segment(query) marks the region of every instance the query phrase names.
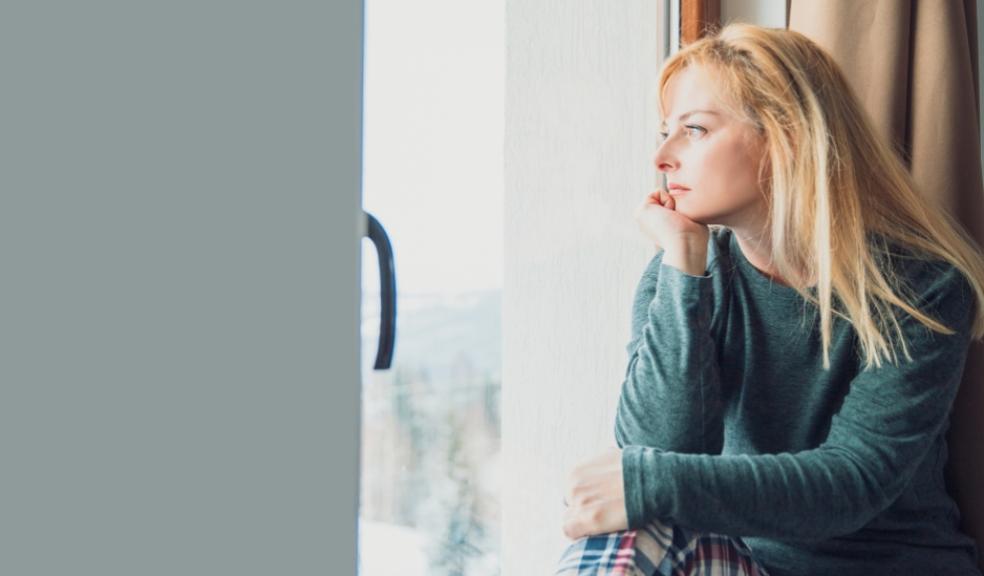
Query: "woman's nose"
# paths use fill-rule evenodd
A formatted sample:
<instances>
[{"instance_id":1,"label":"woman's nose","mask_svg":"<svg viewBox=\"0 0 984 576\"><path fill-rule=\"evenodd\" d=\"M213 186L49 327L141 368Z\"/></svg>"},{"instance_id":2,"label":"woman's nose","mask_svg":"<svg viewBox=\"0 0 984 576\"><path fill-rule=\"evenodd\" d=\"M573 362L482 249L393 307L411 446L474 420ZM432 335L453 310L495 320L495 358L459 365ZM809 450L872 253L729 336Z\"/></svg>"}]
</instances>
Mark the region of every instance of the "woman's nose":
<instances>
[{"instance_id":1,"label":"woman's nose","mask_svg":"<svg viewBox=\"0 0 984 576\"><path fill-rule=\"evenodd\" d=\"M668 154L665 146L660 146L654 157L654 163L657 169L662 172L669 172L674 170L678 167L678 163L675 158Z\"/></svg>"}]
</instances>

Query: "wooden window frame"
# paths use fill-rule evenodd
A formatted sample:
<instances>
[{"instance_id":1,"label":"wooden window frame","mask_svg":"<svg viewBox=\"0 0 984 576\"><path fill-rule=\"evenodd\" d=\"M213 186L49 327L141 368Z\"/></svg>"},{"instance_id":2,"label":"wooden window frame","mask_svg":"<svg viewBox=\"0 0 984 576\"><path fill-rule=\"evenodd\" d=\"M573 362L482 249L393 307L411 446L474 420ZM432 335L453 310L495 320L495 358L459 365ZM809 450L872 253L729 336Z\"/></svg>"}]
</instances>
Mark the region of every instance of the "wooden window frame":
<instances>
[{"instance_id":1,"label":"wooden window frame","mask_svg":"<svg viewBox=\"0 0 984 576\"><path fill-rule=\"evenodd\" d=\"M682 46L697 40L721 25L721 0L680 0L680 42Z\"/></svg>"}]
</instances>

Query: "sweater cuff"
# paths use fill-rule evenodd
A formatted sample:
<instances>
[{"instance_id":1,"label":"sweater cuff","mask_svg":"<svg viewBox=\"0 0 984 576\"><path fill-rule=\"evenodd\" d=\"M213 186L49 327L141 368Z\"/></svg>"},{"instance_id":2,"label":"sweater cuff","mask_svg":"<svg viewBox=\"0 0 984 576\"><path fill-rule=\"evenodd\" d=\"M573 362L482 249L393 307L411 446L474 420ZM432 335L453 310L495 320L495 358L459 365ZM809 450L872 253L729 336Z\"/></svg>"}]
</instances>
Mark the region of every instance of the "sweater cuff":
<instances>
[{"instance_id":1,"label":"sweater cuff","mask_svg":"<svg viewBox=\"0 0 984 576\"><path fill-rule=\"evenodd\" d=\"M660 271L653 300L650 304L650 314L654 314L658 317L668 314L679 315L690 319L692 327L695 323L698 328L705 329L710 329L713 297L713 280L711 275L697 276L688 274L674 267L661 263ZM669 311L674 308L674 312Z\"/></svg>"},{"instance_id":2,"label":"sweater cuff","mask_svg":"<svg viewBox=\"0 0 984 576\"><path fill-rule=\"evenodd\" d=\"M649 447L631 445L625 447L622 452L623 484L628 529L638 529L650 523L659 517L659 511L665 507L660 504L660 499L670 491L658 489L647 495L645 490L646 482L644 476L645 471L653 472L658 469L658 464L662 450ZM649 486L654 485L650 478Z\"/></svg>"},{"instance_id":3,"label":"sweater cuff","mask_svg":"<svg viewBox=\"0 0 984 576\"><path fill-rule=\"evenodd\" d=\"M711 278L710 271L710 266L705 267L705 272L701 275L697 275L688 273L672 265L668 264L661 259L660 258L659 267L659 275L664 275L669 269L684 277L698 279L707 279Z\"/></svg>"}]
</instances>

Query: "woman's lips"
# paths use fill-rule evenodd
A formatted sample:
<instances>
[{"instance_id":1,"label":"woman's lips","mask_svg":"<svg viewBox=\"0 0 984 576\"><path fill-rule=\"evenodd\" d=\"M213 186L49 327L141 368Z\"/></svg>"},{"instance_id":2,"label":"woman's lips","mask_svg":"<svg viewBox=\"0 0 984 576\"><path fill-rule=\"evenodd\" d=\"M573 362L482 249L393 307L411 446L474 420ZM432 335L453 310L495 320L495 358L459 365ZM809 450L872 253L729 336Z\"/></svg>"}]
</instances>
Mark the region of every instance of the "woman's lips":
<instances>
[{"instance_id":1,"label":"woman's lips","mask_svg":"<svg viewBox=\"0 0 984 576\"><path fill-rule=\"evenodd\" d=\"M672 196L678 196L683 194L689 190L689 188L681 187L676 187L672 186L668 188L668 193Z\"/></svg>"}]
</instances>

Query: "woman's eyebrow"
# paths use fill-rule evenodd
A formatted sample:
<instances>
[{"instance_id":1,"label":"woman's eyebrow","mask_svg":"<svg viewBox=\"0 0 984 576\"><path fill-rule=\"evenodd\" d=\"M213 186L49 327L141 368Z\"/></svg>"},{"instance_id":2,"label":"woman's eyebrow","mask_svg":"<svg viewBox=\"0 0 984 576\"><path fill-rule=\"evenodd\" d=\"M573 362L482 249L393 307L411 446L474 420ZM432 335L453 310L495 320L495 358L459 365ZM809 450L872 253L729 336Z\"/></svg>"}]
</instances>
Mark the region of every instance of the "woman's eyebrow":
<instances>
[{"instance_id":1,"label":"woman's eyebrow","mask_svg":"<svg viewBox=\"0 0 984 576\"><path fill-rule=\"evenodd\" d=\"M682 114L677 118L677 122L681 122L685 120L692 115L700 113L708 114L713 115L719 115L719 112L714 110L702 109L697 109L686 112ZM664 119L660 126L661 129L663 129L668 125Z\"/></svg>"}]
</instances>

